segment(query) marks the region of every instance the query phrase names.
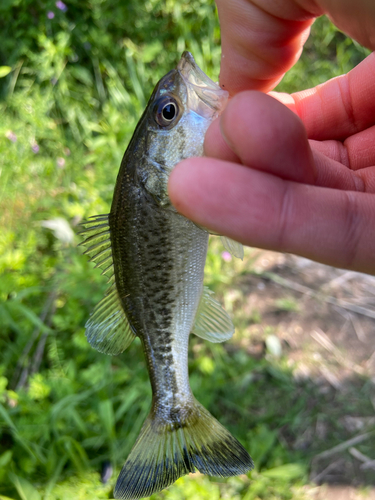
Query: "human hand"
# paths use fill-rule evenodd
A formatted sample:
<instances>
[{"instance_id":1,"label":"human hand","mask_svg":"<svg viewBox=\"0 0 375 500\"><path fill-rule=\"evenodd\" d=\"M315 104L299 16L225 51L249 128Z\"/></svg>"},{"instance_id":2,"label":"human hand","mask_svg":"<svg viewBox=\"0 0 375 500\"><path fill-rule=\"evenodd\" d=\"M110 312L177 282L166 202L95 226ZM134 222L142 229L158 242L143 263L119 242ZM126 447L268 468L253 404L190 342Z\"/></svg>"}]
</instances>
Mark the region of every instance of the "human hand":
<instances>
[{"instance_id":1,"label":"human hand","mask_svg":"<svg viewBox=\"0 0 375 500\"><path fill-rule=\"evenodd\" d=\"M276 95L287 107L271 97L257 92L249 91L236 95L230 102L219 120L210 127L205 140L205 153L212 158L187 159L173 171L169 187L171 200L180 212L202 225L247 245L294 253L325 263L375 274L375 195L375 126L375 55L371 55L349 74L330 81L314 89L289 96ZM272 78L252 78L249 83L257 88L278 80L294 57L280 65ZM226 88L234 88L247 80L240 73L247 73L244 63L227 83Z\"/></svg>"},{"instance_id":2,"label":"human hand","mask_svg":"<svg viewBox=\"0 0 375 500\"><path fill-rule=\"evenodd\" d=\"M222 56L220 74L220 84L232 95L247 89L259 90L267 92L273 89L288 69L298 60L305 42L310 32L310 27L316 17L327 14L336 26L363 45L375 51L375 1L369 0L300 0L216 0L221 24Z\"/></svg>"}]
</instances>

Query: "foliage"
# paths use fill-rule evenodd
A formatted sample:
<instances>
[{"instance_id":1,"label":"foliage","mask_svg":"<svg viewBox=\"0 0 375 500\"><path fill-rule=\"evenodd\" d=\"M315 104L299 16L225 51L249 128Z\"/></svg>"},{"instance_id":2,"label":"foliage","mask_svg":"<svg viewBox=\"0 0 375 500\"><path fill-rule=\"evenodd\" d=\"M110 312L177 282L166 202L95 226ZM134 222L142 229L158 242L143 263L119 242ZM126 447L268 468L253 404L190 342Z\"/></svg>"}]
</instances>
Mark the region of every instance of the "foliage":
<instances>
[{"instance_id":1,"label":"foliage","mask_svg":"<svg viewBox=\"0 0 375 500\"><path fill-rule=\"evenodd\" d=\"M194 0L184 3L172 1L71 0L66 4L49 0L2 0L0 7L0 56L5 65L1 67L0 178L0 353L0 494L15 500L110 498L113 478L108 485L100 485L98 472L103 462L110 460L117 472L133 444L150 404L150 389L138 341L124 355L111 359L92 350L84 339L84 323L104 292L107 285L76 247L80 237L75 235L78 222L91 214L107 213L121 156L155 82L172 67L185 47L193 52L200 66L212 76L217 74L220 60L219 27L212 0ZM293 436L304 431L307 422L302 420L307 393L318 401L309 418L315 420L321 412L315 388L295 383L283 359L253 360L233 342L226 346L208 345L194 338L191 343L190 371L192 388L198 399L225 423L251 452L258 468L251 476L218 482L202 476L180 479L174 487L156 497L169 499L242 498L247 500L299 498L293 487L306 481L309 456L287 447L278 432L287 426ZM366 52L324 20L317 21L303 58L282 82L279 89L291 91L314 85L346 70L363 58ZM207 261L207 284L223 295L226 285L239 273L252 272L254 256L249 250L244 264L221 261L222 246L214 239ZM296 307L286 301L280 308Z\"/></svg>"}]
</instances>

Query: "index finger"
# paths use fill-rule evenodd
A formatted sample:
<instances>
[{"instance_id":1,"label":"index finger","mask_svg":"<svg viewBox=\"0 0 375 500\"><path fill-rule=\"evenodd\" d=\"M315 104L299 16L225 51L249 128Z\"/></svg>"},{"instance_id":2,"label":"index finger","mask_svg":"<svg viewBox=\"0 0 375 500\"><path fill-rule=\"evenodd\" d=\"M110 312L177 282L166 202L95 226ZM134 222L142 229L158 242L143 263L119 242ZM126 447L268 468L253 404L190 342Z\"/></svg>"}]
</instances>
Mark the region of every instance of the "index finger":
<instances>
[{"instance_id":1,"label":"index finger","mask_svg":"<svg viewBox=\"0 0 375 500\"><path fill-rule=\"evenodd\" d=\"M337 77L314 88L295 93L290 96L273 94L277 98L298 114L305 126L309 139L320 140L326 140L333 139L342 140L366 129L375 124L375 53L373 53L347 74Z\"/></svg>"},{"instance_id":2,"label":"index finger","mask_svg":"<svg viewBox=\"0 0 375 500\"><path fill-rule=\"evenodd\" d=\"M310 28L315 16L323 12L309 13L294 2L273 2L281 5L272 7L272 2L265 3L248 0L216 0L221 25L222 55L220 77L220 85L232 95L244 90L258 90L266 92L274 88L283 75L298 59L301 53L303 45L309 34Z\"/></svg>"}]
</instances>

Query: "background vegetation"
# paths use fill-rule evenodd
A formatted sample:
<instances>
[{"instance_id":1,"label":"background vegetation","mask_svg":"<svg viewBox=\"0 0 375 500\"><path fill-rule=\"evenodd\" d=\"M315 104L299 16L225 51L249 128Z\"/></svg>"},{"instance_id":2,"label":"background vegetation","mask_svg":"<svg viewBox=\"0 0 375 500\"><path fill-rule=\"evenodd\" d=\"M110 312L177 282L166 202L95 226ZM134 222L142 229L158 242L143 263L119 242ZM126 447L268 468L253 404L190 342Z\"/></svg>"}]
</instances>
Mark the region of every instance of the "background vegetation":
<instances>
[{"instance_id":1,"label":"background vegetation","mask_svg":"<svg viewBox=\"0 0 375 500\"><path fill-rule=\"evenodd\" d=\"M84 217L108 212L117 171L125 148L155 83L176 64L183 49L191 50L200 66L216 80L220 61L220 33L213 0L181 2L174 0L70 0L65 2L48 0L2 0L0 4L0 276L0 499L33 500L92 499L111 498L115 477L136 437L150 404L150 388L138 341L120 357L112 358L96 353L85 340L84 325L94 305L102 298L106 283L78 249L77 225ZM250 476L220 481L201 476L180 479L175 486L154 498L179 499L281 499L302 498L313 450L291 449L279 435L282 428L297 437L306 427L304 413L307 402L314 398L314 409L307 418L314 420L324 413L324 400L310 382L296 383L284 358L272 355L272 342L268 342L268 355L258 359L248 355L235 339L226 345L210 345L195 338L191 340L190 372L192 388L198 399L238 437L254 458L256 469ZM301 60L287 75L278 89L289 92L310 87L349 70L367 55L365 50L339 32L324 18L315 24ZM244 263L223 261L219 243L213 240L208 258L206 283L228 302L227 288L235 276L254 273L254 254L248 250ZM243 319L233 308L237 329L262 320L254 316ZM109 461L116 473L106 482L100 484L100 470ZM369 386L363 383L363 401L368 401ZM341 441L338 433L331 436L333 444Z\"/></svg>"}]
</instances>

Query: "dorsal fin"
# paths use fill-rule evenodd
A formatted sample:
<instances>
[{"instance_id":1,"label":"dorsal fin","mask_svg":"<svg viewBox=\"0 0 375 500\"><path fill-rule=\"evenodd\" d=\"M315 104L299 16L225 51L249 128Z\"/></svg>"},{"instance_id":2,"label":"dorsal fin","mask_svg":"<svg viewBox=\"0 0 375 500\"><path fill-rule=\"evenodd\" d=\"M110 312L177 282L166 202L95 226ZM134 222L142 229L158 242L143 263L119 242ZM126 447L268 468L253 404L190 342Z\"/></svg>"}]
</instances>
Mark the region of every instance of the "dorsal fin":
<instances>
[{"instance_id":1,"label":"dorsal fin","mask_svg":"<svg viewBox=\"0 0 375 500\"><path fill-rule=\"evenodd\" d=\"M85 326L86 328L86 336L91 346L101 352L112 355L117 355L124 351L131 343L135 337L124 312L116 286L114 274L108 215L104 214L91 217L89 221L84 221L81 225L85 228L79 233L85 237L84 241L79 244L87 247L84 253L90 257L90 261L94 262L96 267L102 268L102 274L106 275L109 279L111 286L103 299L97 304Z\"/></svg>"},{"instance_id":2,"label":"dorsal fin","mask_svg":"<svg viewBox=\"0 0 375 500\"><path fill-rule=\"evenodd\" d=\"M204 287L200 303L197 312L192 332L202 338L215 343L226 341L232 337L234 333L234 327L231 319L226 311L222 307L218 301L217 302L213 296L213 292L206 287Z\"/></svg>"},{"instance_id":3,"label":"dorsal fin","mask_svg":"<svg viewBox=\"0 0 375 500\"><path fill-rule=\"evenodd\" d=\"M110 279L113 275L113 265L109 223L107 214L104 214L91 217L87 221L83 221L81 224L84 228L78 233L86 239L78 245L87 247L83 254L88 255L91 261L95 263L95 267L100 267L102 270L102 274L107 275Z\"/></svg>"}]
</instances>

